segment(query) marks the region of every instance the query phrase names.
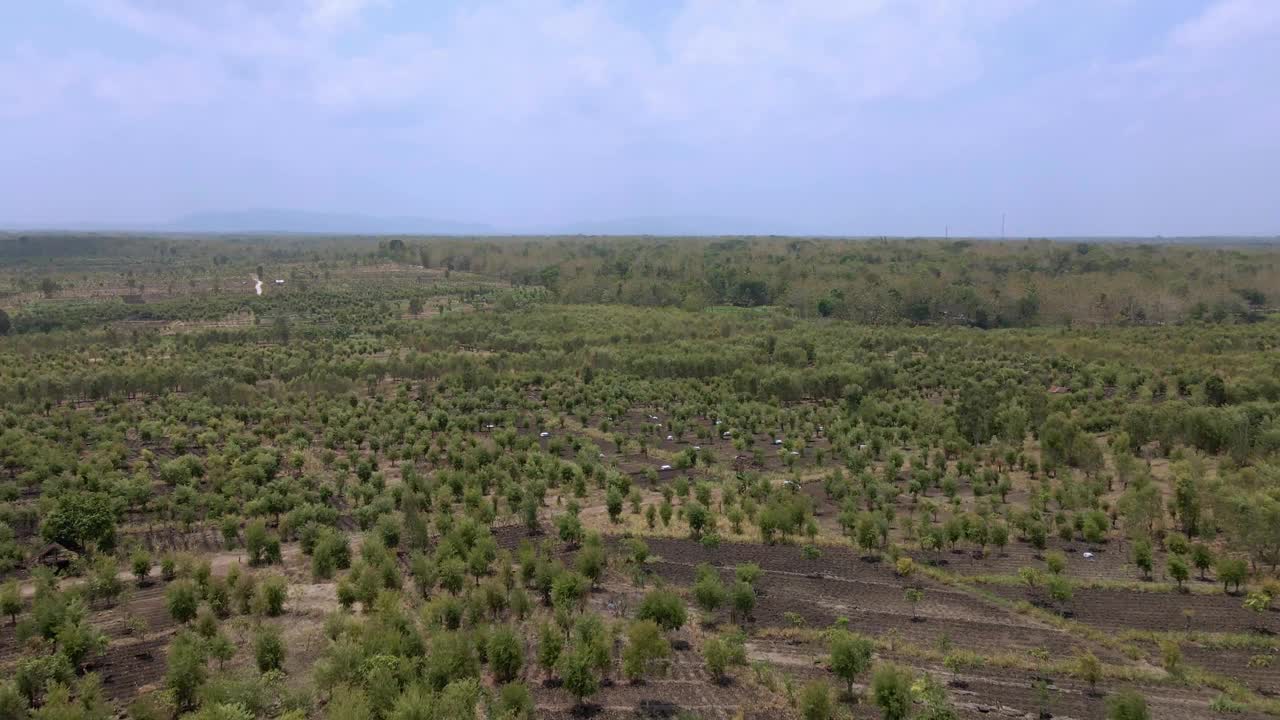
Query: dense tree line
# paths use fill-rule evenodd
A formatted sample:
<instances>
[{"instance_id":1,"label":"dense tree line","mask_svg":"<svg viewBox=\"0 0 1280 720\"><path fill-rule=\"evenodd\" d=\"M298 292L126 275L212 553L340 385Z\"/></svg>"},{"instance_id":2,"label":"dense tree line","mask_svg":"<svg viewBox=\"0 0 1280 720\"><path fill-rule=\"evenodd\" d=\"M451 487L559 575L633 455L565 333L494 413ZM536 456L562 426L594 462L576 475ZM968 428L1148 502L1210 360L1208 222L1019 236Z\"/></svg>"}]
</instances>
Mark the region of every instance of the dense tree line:
<instances>
[{"instance_id":1,"label":"dense tree line","mask_svg":"<svg viewBox=\"0 0 1280 720\"><path fill-rule=\"evenodd\" d=\"M242 279L256 267L290 267L290 278L327 285L332 271L353 265L389 262L448 272L475 273L551 290L562 302L700 308L717 305L786 307L800 317L833 317L874 324L948 324L985 328L1076 325L1153 325L1184 322L1231 323L1258 321L1274 303L1280 277L1276 251L1267 245L1220 244L1214 245L912 239L740 238L496 238L204 237L0 236L0 256L31 265L6 278L14 290L37 288L40 276L74 286L86 278L53 277L72 268L127 274L131 287L147 271L152 287L209 277ZM15 324L20 328L51 329L56 321L45 314ZM136 262L141 258L173 264L182 270L168 271Z\"/></svg>"}]
</instances>

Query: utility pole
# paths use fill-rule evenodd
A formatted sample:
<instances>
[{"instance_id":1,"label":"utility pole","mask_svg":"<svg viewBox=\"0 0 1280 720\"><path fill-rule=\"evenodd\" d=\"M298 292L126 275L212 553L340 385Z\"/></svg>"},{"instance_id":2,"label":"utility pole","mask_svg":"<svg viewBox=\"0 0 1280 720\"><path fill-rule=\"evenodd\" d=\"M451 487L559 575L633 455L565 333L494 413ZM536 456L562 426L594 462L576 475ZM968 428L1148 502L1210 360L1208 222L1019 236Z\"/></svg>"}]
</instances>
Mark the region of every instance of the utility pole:
<instances>
[{"instance_id":1,"label":"utility pole","mask_svg":"<svg viewBox=\"0 0 1280 720\"><path fill-rule=\"evenodd\" d=\"M1005 213L1002 212L1001 233L1001 239L1004 240L1005 238Z\"/></svg>"}]
</instances>

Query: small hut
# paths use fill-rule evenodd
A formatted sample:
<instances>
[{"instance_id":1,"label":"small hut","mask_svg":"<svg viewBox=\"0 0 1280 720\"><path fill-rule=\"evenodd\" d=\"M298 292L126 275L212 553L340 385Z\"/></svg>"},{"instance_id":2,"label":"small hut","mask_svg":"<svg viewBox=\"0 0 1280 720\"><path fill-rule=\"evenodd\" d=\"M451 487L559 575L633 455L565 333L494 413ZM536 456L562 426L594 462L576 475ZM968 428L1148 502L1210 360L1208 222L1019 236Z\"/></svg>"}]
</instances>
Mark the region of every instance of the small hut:
<instances>
[{"instance_id":1,"label":"small hut","mask_svg":"<svg viewBox=\"0 0 1280 720\"><path fill-rule=\"evenodd\" d=\"M51 542L32 555L30 563L31 567L42 566L60 570L64 570L78 559L78 554L56 542Z\"/></svg>"}]
</instances>

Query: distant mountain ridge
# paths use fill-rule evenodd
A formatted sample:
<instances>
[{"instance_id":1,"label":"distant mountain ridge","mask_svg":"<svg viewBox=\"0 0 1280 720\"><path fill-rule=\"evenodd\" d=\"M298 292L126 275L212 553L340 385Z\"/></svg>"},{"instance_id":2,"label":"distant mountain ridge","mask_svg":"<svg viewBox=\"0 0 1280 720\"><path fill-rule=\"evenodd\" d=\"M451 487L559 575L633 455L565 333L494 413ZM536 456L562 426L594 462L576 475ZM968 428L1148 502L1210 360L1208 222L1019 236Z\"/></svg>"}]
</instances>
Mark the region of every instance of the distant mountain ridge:
<instances>
[{"instance_id":1,"label":"distant mountain ridge","mask_svg":"<svg viewBox=\"0 0 1280 720\"><path fill-rule=\"evenodd\" d=\"M507 227L412 216L385 217L352 213L336 213L267 208L219 211L188 214L161 227L168 231L221 233L234 232L377 234L447 234L470 235L540 234L559 235L665 235L669 236L750 234L757 235L784 233L788 230L774 223L738 218L702 216L665 216L637 217L568 223L541 227Z\"/></svg>"},{"instance_id":2,"label":"distant mountain ridge","mask_svg":"<svg viewBox=\"0 0 1280 720\"><path fill-rule=\"evenodd\" d=\"M313 211L276 208L254 208L190 213L170 221L81 221L25 223L0 219L0 232L95 232L293 234L334 235L445 235L468 236L655 236L678 237L751 236L819 237L855 239L875 237L943 239L925 234L903 233L837 232L835 228L814 227L801 218L773 219L704 215L666 215L636 216L551 223L508 223L492 224L416 216L383 216L358 213ZM987 235L951 233L951 240L1051 240L1059 242L1106 243L1211 244L1271 245L1280 242L1280 236L1271 234L1229 235L1198 234L1151 236L1120 234L1105 236L1085 236L1040 234L999 237Z\"/></svg>"},{"instance_id":3,"label":"distant mountain ridge","mask_svg":"<svg viewBox=\"0 0 1280 720\"><path fill-rule=\"evenodd\" d=\"M335 213L266 208L258 208L235 211L218 211L189 214L162 226L170 231L219 233L234 232L340 234L486 234L496 232L493 227L482 224L409 216L384 217L349 213Z\"/></svg>"},{"instance_id":4,"label":"distant mountain ridge","mask_svg":"<svg viewBox=\"0 0 1280 720\"><path fill-rule=\"evenodd\" d=\"M779 222L727 217L703 216L645 216L566 224L550 231L556 234L691 236L801 234L796 227L787 227Z\"/></svg>"}]
</instances>

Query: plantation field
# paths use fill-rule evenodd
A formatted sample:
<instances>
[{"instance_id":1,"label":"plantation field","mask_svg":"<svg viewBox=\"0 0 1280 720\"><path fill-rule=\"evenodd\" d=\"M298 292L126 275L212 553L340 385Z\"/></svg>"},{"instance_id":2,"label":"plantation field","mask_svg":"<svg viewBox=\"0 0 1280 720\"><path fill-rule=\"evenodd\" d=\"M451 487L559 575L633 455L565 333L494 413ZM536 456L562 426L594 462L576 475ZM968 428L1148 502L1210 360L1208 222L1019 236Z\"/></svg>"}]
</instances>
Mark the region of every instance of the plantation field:
<instances>
[{"instance_id":1,"label":"plantation field","mask_svg":"<svg viewBox=\"0 0 1280 720\"><path fill-rule=\"evenodd\" d=\"M0 616L0 717L296 718L1113 718L1117 699L1145 702L1151 718L1280 716L1280 324L1263 312L1274 293L1276 250L877 241L589 239L130 238L97 236L34 244L0 237ZM1091 282L1174 277L1193 262L1219 269L1210 280L1155 298L1143 318L1098 306L1082 315L1078 294ZM1023 267L1017 295L1042 286L1036 308L1008 299L1007 267ZM903 304L874 314L855 308L856 298ZM938 281L947 257L970 278ZM823 264L843 257L844 276Z\"/></svg>"}]
</instances>

